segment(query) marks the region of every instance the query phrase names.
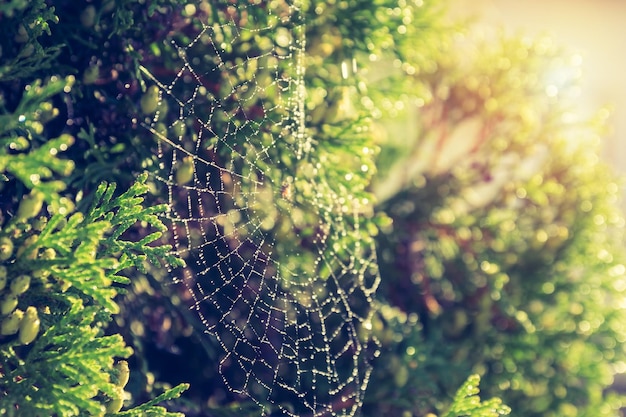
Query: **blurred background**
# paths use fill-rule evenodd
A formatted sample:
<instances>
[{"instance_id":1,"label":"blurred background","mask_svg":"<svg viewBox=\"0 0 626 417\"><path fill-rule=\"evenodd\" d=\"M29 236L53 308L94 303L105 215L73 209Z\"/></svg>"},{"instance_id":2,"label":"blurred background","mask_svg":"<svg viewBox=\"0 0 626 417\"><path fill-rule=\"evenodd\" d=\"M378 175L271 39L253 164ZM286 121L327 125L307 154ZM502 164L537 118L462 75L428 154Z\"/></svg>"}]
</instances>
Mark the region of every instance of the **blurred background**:
<instances>
[{"instance_id":1,"label":"blurred background","mask_svg":"<svg viewBox=\"0 0 626 417\"><path fill-rule=\"evenodd\" d=\"M451 0L451 11L455 17L465 18L469 17L475 20L476 29L482 31L491 31L495 27L503 28L507 34L540 35L550 35L555 42L571 49L582 57L582 79L579 105L581 110L591 112L603 106L609 106L614 113L611 120L612 130L604 139L602 153L608 162L622 174L626 174L626 125L626 85L624 79L626 72L626 27L624 20L626 13L626 2L618 0L527 0L522 2L514 0Z\"/></svg>"}]
</instances>

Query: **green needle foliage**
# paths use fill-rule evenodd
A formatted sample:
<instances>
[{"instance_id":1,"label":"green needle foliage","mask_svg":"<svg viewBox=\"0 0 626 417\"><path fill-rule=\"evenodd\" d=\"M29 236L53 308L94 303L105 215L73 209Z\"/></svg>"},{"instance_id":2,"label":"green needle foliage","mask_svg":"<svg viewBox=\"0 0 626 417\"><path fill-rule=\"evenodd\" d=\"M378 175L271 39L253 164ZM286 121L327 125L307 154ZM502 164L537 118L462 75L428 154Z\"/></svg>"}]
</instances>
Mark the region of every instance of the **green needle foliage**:
<instances>
[{"instance_id":1,"label":"green needle foliage","mask_svg":"<svg viewBox=\"0 0 626 417\"><path fill-rule=\"evenodd\" d=\"M0 0L0 311L0 414L11 416L157 416L206 415L258 415L258 407L227 390L218 369L222 352L188 308L190 295L172 282L182 261L172 256L172 236L163 223L187 201L162 204L170 198L151 174L170 169L169 182L201 188L194 159L167 160L157 155L162 138L178 138L184 149L202 149L244 180L236 184L222 179L222 185L242 188L219 211L245 206L261 222L279 268L295 280L313 273L327 279L339 267L316 260L318 224L330 224L322 257L381 281L374 317L358 322L363 341L372 333L380 342L360 416L496 417L513 411L526 417L616 416L624 397L610 391L613 375L626 370L624 221L617 207L620 184L596 156L607 112L586 120L575 117L569 92L575 91L574 61L549 42L512 38L479 47L442 20L443 6L438 1L306 1L275 31L263 30L276 24L276 16L248 1L89 1ZM279 101L281 78L291 79L298 73L284 39L304 29L306 143L272 142L294 117L291 106ZM234 31L233 6L240 6L260 30ZM255 223L243 213L229 224L231 235L244 238ZM186 64L191 64L202 85L183 77L164 93ZM180 117L189 109L171 98L193 98L193 117ZM211 132L235 132L228 138L199 133L198 122ZM356 310L367 318L371 300L368 293ZM375 240L378 246L378 271L368 246ZM412 130L394 125L400 116L412 121ZM503 398L480 401L478 383L485 394ZM202 241L192 230L190 241ZM287 5L276 0L274 10Z\"/></svg>"},{"instance_id":2,"label":"green needle foliage","mask_svg":"<svg viewBox=\"0 0 626 417\"><path fill-rule=\"evenodd\" d=\"M119 236L138 221L164 228L155 214L164 211L163 205L146 209L142 207L146 176L142 176L134 186L117 198L112 198L114 187L104 184L97 191L91 208L86 215L78 212L67 217L59 213L49 218L37 211L29 218L14 217L2 227L0 237L17 250L4 252L2 270L5 277L2 330L2 389L6 394L0 400L0 408L10 415L43 415L78 416L87 412L93 415L119 411L107 405L121 400L122 388L114 383L114 358L127 358L132 352L119 335L104 335L105 326L119 309L114 299L120 290L114 283L125 284L130 281L120 273L130 267L142 267L146 259L154 261L167 260L174 266L180 263L167 254L170 248L163 246L147 246L160 237L160 232L153 233L137 242L122 240ZM23 340L29 324L26 316L22 317L18 332L8 326L15 315L33 308L38 312L37 327L34 340ZM150 402L123 415L177 416ZM159 401L177 397L185 388L183 384L159 397ZM6 308L11 296L18 297L19 303ZM29 284L18 288L17 283L28 277Z\"/></svg>"},{"instance_id":3,"label":"green needle foliage","mask_svg":"<svg viewBox=\"0 0 626 417\"><path fill-rule=\"evenodd\" d=\"M480 391L478 386L480 382L480 376L475 374L467 379L459 389L455 395L453 404L443 417L496 417L510 414L510 408L502 404L501 400L496 398L485 401L481 401L478 395Z\"/></svg>"},{"instance_id":4,"label":"green needle foliage","mask_svg":"<svg viewBox=\"0 0 626 417\"><path fill-rule=\"evenodd\" d=\"M135 269L145 270L147 262L174 267L182 263L170 254L171 247L157 243L165 228L159 218L168 208L162 205L145 206L144 198L149 188L146 175L138 176L125 192L115 195L116 184L103 183L94 190L76 188L73 178L80 177L86 167L72 150L76 145L72 131L63 129L68 123L67 114L59 110L62 97L83 98L82 85L60 65L52 65L67 45L59 40L51 25L61 22L54 9L42 1L30 2L0 2L0 18L3 22L0 73L0 390L0 414L11 416L82 416L86 415L181 416L157 404L178 397L188 386L182 383L145 403L120 413L125 399L124 388L128 380L128 365L123 360L134 353L119 334L111 334L107 329L112 317L120 311L116 298L130 281L128 275ZM137 235L138 228L146 232Z\"/></svg>"},{"instance_id":5,"label":"green needle foliage","mask_svg":"<svg viewBox=\"0 0 626 417\"><path fill-rule=\"evenodd\" d=\"M5 150L0 156L0 170L5 181L11 176L15 178L28 189L36 189L43 194L44 200L53 205L56 212L62 208L65 212L72 204L58 194L67 186L59 177L67 177L74 169L74 162L61 157L60 153L73 144L74 140L70 135L65 134L44 141L44 125L58 115L58 109L53 107L50 98L61 93L65 89L71 89L73 77L63 79L53 76L45 82L36 80L24 88L24 92L16 108L10 112L5 107L0 117L0 145Z\"/></svg>"},{"instance_id":6,"label":"green needle foliage","mask_svg":"<svg viewBox=\"0 0 626 417\"><path fill-rule=\"evenodd\" d=\"M145 260L169 260L173 266L180 262L166 254L170 249L165 246L147 246L160 237L160 232L152 233L138 242L123 241L119 236L138 221L163 228L155 213L163 212L163 206L146 209L141 206L146 189L144 176L125 193L112 199L114 187L104 184L97 191L91 209L84 215L79 212L67 217L59 213L48 219L36 211L30 219L15 217L3 226L0 237L18 250L5 252L2 270L5 275L2 330L2 388L7 394L0 399L0 407L10 414L76 416L87 412L96 415L112 410L105 405L120 398L120 388L112 381L114 357L127 358L132 352L119 335L103 335L106 324L119 309L114 300L120 289L112 283L124 284L130 281L120 273L130 267L141 267ZM21 320L18 333L7 326L14 314L34 307L39 314L40 336L27 342L22 337L28 324L25 316ZM140 415L144 412L154 415L175 415L149 403L132 415ZM165 395L165 399L175 398L184 389L183 385ZM12 307L4 307L12 295L19 297L19 302ZM29 286L16 289L22 277L29 277Z\"/></svg>"}]
</instances>

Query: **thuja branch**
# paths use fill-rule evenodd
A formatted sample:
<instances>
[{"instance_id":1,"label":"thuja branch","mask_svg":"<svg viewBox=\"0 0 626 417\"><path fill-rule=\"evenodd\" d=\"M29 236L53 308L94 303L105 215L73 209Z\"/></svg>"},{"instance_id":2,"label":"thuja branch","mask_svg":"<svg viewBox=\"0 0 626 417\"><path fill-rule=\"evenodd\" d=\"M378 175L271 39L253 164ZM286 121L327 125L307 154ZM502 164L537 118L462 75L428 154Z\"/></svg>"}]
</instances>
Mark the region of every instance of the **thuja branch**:
<instances>
[{"instance_id":1,"label":"thuja branch","mask_svg":"<svg viewBox=\"0 0 626 417\"><path fill-rule=\"evenodd\" d=\"M116 383L115 358L127 358L132 352L119 335L106 336L104 330L112 315L120 310L114 299L128 279L121 272L129 267L142 266L146 260L158 263L165 261L175 266L180 262L170 254L169 246L147 246L158 239L164 227L157 216L166 207L143 208L143 195L147 191L145 174L126 192L114 198L115 185L101 184L87 213L77 212L67 216L58 213L49 218L43 214L43 202L25 198L17 209L17 214L0 229L2 244L0 287L2 291L0 341L0 389L7 394L0 399L0 406L19 415L40 415L77 416L86 413L97 415L117 412L122 408L123 387ZM139 222L158 231L136 241L121 239L122 235ZM153 402L141 406L134 415L174 416L179 414L167 412ZM165 399L175 398L187 387L183 384L163 394Z\"/></svg>"}]
</instances>

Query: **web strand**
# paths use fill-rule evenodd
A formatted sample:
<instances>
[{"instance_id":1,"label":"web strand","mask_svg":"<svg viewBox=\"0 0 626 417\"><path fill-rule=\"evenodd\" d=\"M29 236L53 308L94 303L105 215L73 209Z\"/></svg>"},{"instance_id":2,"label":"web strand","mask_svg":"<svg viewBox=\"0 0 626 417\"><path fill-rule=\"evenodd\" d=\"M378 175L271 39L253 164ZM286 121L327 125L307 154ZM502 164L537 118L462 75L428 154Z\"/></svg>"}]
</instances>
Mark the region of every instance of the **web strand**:
<instances>
[{"instance_id":1,"label":"web strand","mask_svg":"<svg viewBox=\"0 0 626 417\"><path fill-rule=\"evenodd\" d=\"M167 198L170 210L167 220L177 254L189 265L175 273L188 289L197 312L208 333L215 337L224 354L217 365L227 387L233 392L247 396L259 404L267 415L275 413L292 416L352 416L359 409L371 370L370 361L372 353L362 332L377 279L373 249L369 243L360 243L359 212L347 213L331 183L318 173L325 168L315 158L316 150L305 126L305 27L299 5L280 2L256 5L227 3L213 7L212 24L202 24L197 35L185 45L176 45L180 67L168 81L143 70L159 89L160 106L166 102L169 112L157 112L146 125L158 142L159 173L155 177Z\"/></svg>"}]
</instances>

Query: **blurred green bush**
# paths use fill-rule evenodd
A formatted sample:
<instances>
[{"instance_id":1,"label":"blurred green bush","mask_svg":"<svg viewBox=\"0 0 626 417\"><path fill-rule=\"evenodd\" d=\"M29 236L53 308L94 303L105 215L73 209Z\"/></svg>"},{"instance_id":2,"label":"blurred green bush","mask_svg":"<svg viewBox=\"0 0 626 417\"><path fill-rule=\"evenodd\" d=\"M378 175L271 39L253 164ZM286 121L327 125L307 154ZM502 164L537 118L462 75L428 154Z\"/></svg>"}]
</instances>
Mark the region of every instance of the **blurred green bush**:
<instances>
[{"instance_id":1,"label":"blurred green bush","mask_svg":"<svg viewBox=\"0 0 626 417\"><path fill-rule=\"evenodd\" d=\"M382 277L381 297L389 307L381 311L381 329L388 372L395 374L408 367L410 377L397 382L401 390L383 397L419 415L424 410L436 410L470 371L483 375L483 390L500 396L520 416L617 416L624 397L610 390L614 374L624 372L624 222L619 203L622 184L599 158L600 139L605 132L608 113L604 108L588 120L577 114L576 98L579 57L558 49L549 39L499 38L480 42L466 37L438 64L436 74L416 80L427 93L412 114L417 121L416 136L388 142L388 152L406 156L386 169L387 175L379 179L380 213L390 218L390 226L379 235L379 260Z\"/></svg>"}]
</instances>

